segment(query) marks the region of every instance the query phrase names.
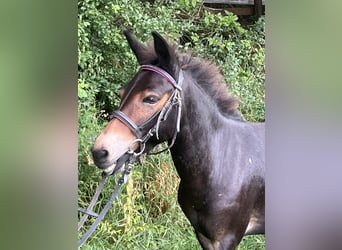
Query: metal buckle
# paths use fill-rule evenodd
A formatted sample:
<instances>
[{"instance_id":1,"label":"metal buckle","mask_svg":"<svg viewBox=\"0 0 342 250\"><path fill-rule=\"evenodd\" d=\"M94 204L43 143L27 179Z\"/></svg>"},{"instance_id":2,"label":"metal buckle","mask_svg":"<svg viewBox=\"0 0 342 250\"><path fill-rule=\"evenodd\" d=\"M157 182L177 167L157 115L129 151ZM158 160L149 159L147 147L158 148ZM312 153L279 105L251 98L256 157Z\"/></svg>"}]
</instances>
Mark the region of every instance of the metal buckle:
<instances>
[{"instance_id":1,"label":"metal buckle","mask_svg":"<svg viewBox=\"0 0 342 250\"><path fill-rule=\"evenodd\" d=\"M146 146L143 140L144 139L137 138L139 139L135 139L130 145L128 149L127 153L130 154L134 155L136 157L141 156L139 155L143 154L144 150L145 150L145 146ZM137 151L136 153L133 147L136 143L139 143L140 145L140 150L137 154Z\"/></svg>"}]
</instances>

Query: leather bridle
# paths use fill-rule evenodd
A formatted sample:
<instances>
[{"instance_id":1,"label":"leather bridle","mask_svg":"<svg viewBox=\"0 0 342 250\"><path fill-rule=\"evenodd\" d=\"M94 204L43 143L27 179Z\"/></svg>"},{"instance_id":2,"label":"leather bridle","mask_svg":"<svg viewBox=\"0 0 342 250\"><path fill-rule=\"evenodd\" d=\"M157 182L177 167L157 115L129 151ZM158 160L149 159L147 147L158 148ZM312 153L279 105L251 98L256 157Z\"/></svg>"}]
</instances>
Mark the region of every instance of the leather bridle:
<instances>
[{"instance_id":1,"label":"leather bridle","mask_svg":"<svg viewBox=\"0 0 342 250\"><path fill-rule=\"evenodd\" d=\"M159 133L160 123L166 120L173 107L177 107L177 114L176 127L172 139L167 148L154 154L160 153L172 147L180 130L180 125L182 102L182 84L184 79L182 70L179 71L178 82L166 71L159 67L151 65L142 65L139 71L149 71L158 74L168 81L174 88L172 93L162 108L141 124L139 125L135 124L127 115L120 110L128 97L129 93L123 101L119 109L119 110L113 112L110 118L112 119L117 118L123 123L135 134L136 138L131 144L126 153L118 159L115 169L110 173L102 172L102 178L92 199L87 209L79 208L78 211L84 214L78 224L78 230L80 230L89 216L97 217L95 221L83 236L78 243L78 247L80 248L95 230L108 211L117 196L122 185L126 182L131 171L134 163L145 152L146 144L151 137L155 136L159 141ZM106 177L114 173L123 166L124 164L125 166L123 173L110 198L100 213L98 214L92 211L93 208L103 188ZM134 149L137 142L139 145L139 149ZM133 88L129 91L130 93Z\"/></svg>"},{"instance_id":2,"label":"leather bridle","mask_svg":"<svg viewBox=\"0 0 342 250\"><path fill-rule=\"evenodd\" d=\"M175 131L173 135L172 140L168 148L172 147L176 138L177 134L180 130L180 125L182 98L181 94L182 88L183 79L183 74L182 70L180 70L177 81L167 72L159 67L151 65L143 65L140 67L140 71L149 71L157 74L161 76L167 80L174 88L172 93L161 109L145 120L142 124L138 125L124 113L121 110L127 99L130 93L127 94L120 107L119 110L113 112L110 118L113 119L115 118L120 120L123 123L135 134L136 138L132 143L130 148L128 149L127 153L133 153L137 156L142 154L144 151L146 142L152 137L155 136L159 141L159 131L160 123L166 120L172 108L176 106L178 110L177 115L177 122ZM136 143L140 144L140 149L138 152L134 152L133 146L137 144ZM131 89L129 92L133 91ZM152 127L149 129L147 128Z\"/></svg>"}]
</instances>

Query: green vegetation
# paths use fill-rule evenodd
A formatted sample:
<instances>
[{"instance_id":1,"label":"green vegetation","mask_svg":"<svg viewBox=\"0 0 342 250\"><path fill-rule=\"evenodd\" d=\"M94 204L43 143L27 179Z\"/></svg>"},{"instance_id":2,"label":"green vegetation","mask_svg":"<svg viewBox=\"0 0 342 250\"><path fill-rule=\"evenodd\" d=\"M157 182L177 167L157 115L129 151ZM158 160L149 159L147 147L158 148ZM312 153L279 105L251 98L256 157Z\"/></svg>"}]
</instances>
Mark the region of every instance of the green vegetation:
<instances>
[{"instance_id":1,"label":"green vegetation","mask_svg":"<svg viewBox=\"0 0 342 250\"><path fill-rule=\"evenodd\" d=\"M86 207L96 188L101 173L92 163L89 150L96 137L104 126L109 113L117 108L119 102L118 91L137 71L137 62L122 33L125 28L132 30L139 40L146 41L151 40L151 31L155 30L180 45L180 49L191 52L197 56L210 59L220 66L230 90L241 99L240 109L247 121L264 121L264 84L265 80L264 61L265 37L264 18L260 18L252 26L242 27L237 21L237 17L230 13L212 15L204 9L200 1L178 1L98 0L79 0L78 33L79 74L78 91L79 102L78 106L79 118L79 195L78 202L80 206ZM83 247L83 249L166 249L177 249L184 250L201 249L192 229L177 203L178 178L169 155L165 154L144 159L142 166L136 164L128 182L122 190L117 200L93 235ZM239 249L264 249L264 236L248 236L243 239ZM107 183L97 207L103 206L107 200L117 179L113 178Z\"/></svg>"}]
</instances>

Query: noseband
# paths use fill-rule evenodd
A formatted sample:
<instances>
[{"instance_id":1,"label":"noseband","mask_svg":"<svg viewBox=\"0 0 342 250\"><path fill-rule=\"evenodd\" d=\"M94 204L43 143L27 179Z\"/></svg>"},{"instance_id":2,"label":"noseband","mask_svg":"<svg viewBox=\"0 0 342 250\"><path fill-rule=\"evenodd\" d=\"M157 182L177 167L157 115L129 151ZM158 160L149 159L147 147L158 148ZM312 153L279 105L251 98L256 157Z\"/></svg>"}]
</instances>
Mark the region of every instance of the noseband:
<instances>
[{"instance_id":1,"label":"noseband","mask_svg":"<svg viewBox=\"0 0 342 250\"><path fill-rule=\"evenodd\" d=\"M152 137L155 136L159 141L159 131L160 123L166 120L170 112L175 105L178 109L177 116L177 122L175 131L171 142L168 147L169 149L174 144L177 134L180 130L181 104L181 95L183 79L183 73L181 69L178 77L178 82L166 71L156 66L150 65L143 65L140 67L140 71L149 71L157 74L161 76L167 80L174 88L172 93L169 98L160 110L155 113L140 125L135 124L129 117L120 110L123 105L126 101L129 94L125 98L122 103L119 110L113 112L110 118L112 119L116 118L126 125L136 136L136 140L133 141L130 147L127 152L131 154L133 153L137 156L142 154L144 151L146 142ZM140 143L140 152L134 152L133 147L136 143ZM142 133L147 130L148 127L152 127L144 134Z\"/></svg>"},{"instance_id":2,"label":"noseband","mask_svg":"<svg viewBox=\"0 0 342 250\"><path fill-rule=\"evenodd\" d=\"M104 217L116 198L121 187L127 180L133 166L133 163L138 159L140 155L144 153L146 143L152 136L156 136L157 140L159 140L159 127L161 122L166 120L173 107L176 106L178 110L177 115L177 122L175 131L171 142L167 148L157 153L163 152L173 146L178 132L180 131L181 103L182 99L181 95L183 78L183 73L181 69L178 78L178 82L168 73L164 70L158 67L151 65L142 65L139 71L149 71L158 74L167 80L174 88L173 92L162 108L141 124L137 125L125 114L120 109L111 114L111 119L117 118L122 122L136 135L136 139L134 140L126 153L118 159L116 168L121 168L121 166L125 165L125 169L114 190L110 198L107 202L102 211L98 214L92 211L93 208L96 203L104 185L105 180L107 176L112 174L115 170L110 173L102 172L102 178L90 203L87 209L79 208L78 211L84 214L78 224L78 231L82 228L89 215L96 217L96 220L81 238L78 243L78 248L80 248L95 230L98 225ZM136 143L140 144L140 151L136 152L133 147ZM121 108L127 99L128 94L121 104ZM149 126L150 128L147 133L143 134Z\"/></svg>"}]
</instances>

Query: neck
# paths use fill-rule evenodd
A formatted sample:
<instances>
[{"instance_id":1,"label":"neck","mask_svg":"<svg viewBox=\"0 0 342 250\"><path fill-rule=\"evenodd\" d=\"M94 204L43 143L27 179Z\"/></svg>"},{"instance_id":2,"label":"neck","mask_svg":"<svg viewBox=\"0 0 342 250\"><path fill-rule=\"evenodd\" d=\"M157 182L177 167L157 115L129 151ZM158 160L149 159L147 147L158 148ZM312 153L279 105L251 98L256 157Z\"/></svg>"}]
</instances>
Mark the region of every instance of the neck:
<instances>
[{"instance_id":1,"label":"neck","mask_svg":"<svg viewBox=\"0 0 342 250\"><path fill-rule=\"evenodd\" d=\"M211 161L211 155L207 146L210 145L211 135L218 132L223 123L223 118L218 111L216 105L208 95L197 85L189 81L185 80L183 85L182 114L180 130L174 145L171 149L172 157L178 172L181 178L185 171L187 177L189 172L196 173L196 171L192 171L195 167L199 171L208 171L208 169L200 166L209 165ZM188 85L192 83L192 87Z\"/></svg>"}]
</instances>

